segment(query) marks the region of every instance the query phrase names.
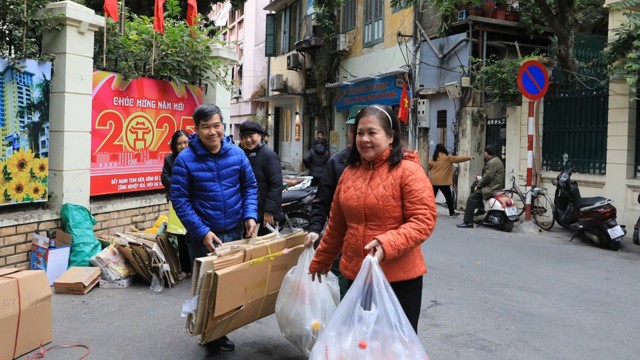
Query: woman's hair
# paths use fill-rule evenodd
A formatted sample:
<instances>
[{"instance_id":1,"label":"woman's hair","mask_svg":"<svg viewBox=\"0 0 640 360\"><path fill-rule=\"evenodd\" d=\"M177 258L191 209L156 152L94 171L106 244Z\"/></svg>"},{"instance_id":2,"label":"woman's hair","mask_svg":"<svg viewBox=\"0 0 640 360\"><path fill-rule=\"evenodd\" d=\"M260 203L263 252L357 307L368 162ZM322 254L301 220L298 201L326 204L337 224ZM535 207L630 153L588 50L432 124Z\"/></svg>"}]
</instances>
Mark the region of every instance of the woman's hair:
<instances>
[{"instance_id":1,"label":"woman's hair","mask_svg":"<svg viewBox=\"0 0 640 360\"><path fill-rule=\"evenodd\" d=\"M370 105L360 110L355 119L355 129L352 140L354 145L351 150L347 163L350 165L356 166L361 163L361 156L356 145L357 131L359 122L363 117L372 116L376 118L387 135L393 137L393 140L391 145L392 149L389 159L390 167L394 167L399 164L403 157L404 147L401 141L401 135L400 126L395 114L390 107L381 105Z\"/></svg>"},{"instance_id":2,"label":"woman's hair","mask_svg":"<svg viewBox=\"0 0 640 360\"><path fill-rule=\"evenodd\" d=\"M449 153L444 145L440 143L441 144L437 144L434 151L432 159L434 160L432 161L437 161L438 158L440 153L442 153L445 155L449 155Z\"/></svg>"},{"instance_id":3,"label":"woman's hair","mask_svg":"<svg viewBox=\"0 0 640 360\"><path fill-rule=\"evenodd\" d=\"M178 139L182 136L186 136L188 139L189 135L185 130L177 130L173 135L170 141L170 149L174 157L178 155L177 145Z\"/></svg>"}]
</instances>

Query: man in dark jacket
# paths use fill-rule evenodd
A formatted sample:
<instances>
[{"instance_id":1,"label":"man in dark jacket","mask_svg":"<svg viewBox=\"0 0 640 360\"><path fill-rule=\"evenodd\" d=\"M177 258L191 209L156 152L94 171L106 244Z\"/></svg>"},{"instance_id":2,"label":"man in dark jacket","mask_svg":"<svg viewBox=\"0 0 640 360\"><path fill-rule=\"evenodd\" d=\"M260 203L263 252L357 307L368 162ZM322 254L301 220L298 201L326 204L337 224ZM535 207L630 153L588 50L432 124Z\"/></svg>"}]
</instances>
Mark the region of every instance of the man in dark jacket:
<instances>
[{"instance_id":1,"label":"man in dark jacket","mask_svg":"<svg viewBox=\"0 0 640 360\"><path fill-rule=\"evenodd\" d=\"M460 228L473 228L473 216L475 209L483 209L483 200L491 198L496 191L503 190L505 185L505 172L503 163L496 155L497 151L495 146L491 145L487 145L484 153L485 161L485 165L482 172L482 176L473 190L468 199L464 215L463 223L456 226Z\"/></svg>"},{"instance_id":2,"label":"man in dark jacket","mask_svg":"<svg viewBox=\"0 0 640 360\"><path fill-rule=\"evenodd\" d=\"M328 145L326 139L322 138L316 138L313 143L312 149L306 154L303 160L304 165L310 170L310 174L313 178L312 181L311 186L318 186L320 180L323 175L325 166L327 163L330 157L328 150Z\"/></svg>"},{"instance_id":3,"label":"man in dark jacket","mask_svg":"<svg viewBox=\"0 0 640 360\"><path fill-rule=\"evenodd\" d=\"M266 223L276 228L276 222L282 223L284 219L284 215L282 211L282 202L283 180L280 161L276 153L262 142L262 136L264 132L262 125L254 121L248 120L240 124L240 144L248 158L256 178L258 189L258 222L261 226L258 233L259 236L267 234L270 232L266 227Z\"/></svg>"},{"instance_id":4,"label":"man in dark jacket","mask_svg":"<svg viewBox=\"0 0 640 360\"><path fill-rule=\"evenodd\" d=\"M348 129L349 145L344 149L332 156L327 163L322 177L318 186L316 197L312 205L312 209L308 231L309 232L305 240L305 245L310 246L318 240L326 224L329 215L334 194L339 180L347 165L347 160L351 150L354 133L355 117L356 111L353 116L348 119L346 123ZM339 279L341 299L344 296L348 288L348 280L341 275L339 269L340 256L333 264L332 271Z\"/></svg>"},{"instance_id":5,"label":"man in dark jacket","mask_svg":"<svg viewBox=\"0 0 640 360\"><path fill-rule=\"evenodd\" d=\"M171 181L171 201L177 215L190 235L189 252L193 262L196 258L205 256L221 243L242 239L244 225L245 237L250 237L256 229L257 209L257 184L249 161L241 149L224 136L224 128L222 115L220 110L216 105L202 104L194 112L193 117L197 133L190 136L188 147L179 154L175 161ZM223 351L233 351L236 345L225 336L214 341L211 345Z\"/></svg>"}]
</instances>

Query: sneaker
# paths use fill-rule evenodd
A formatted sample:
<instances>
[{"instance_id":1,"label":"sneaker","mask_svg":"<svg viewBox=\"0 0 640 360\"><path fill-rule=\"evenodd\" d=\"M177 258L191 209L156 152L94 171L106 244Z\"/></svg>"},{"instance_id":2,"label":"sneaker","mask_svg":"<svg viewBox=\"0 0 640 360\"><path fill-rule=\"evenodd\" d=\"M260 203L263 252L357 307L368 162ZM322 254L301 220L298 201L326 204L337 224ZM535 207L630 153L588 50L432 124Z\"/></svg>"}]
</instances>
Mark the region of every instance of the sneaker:
<instances>
[{"instance_id":1,"label":"sneaker","mask_svg":"<svg viewBox=\"0 0 640 360\"><path fill-rule=\"evenodd\" d=\"M472 228L475 226L471 223L463 223L455 225L459 228Z\"/></svg>"},{"instance_id":2,"label":"sneaker","mask_svg":"<svg viewBox=\"0 0 640 360\"><path fill-rule=\"evenodd\" d=\"M457 218L460 214L461 213L456 213L448 215L453 218Z\"/></svg>"},{"instance_id":3,"label":"sneaker","mask_svg":"<svg viewBox=\"0 0 640 360\"><path fill-rule=\"evenodd\" d=\"M230 352L235 350L235 344L226 336L224 336L217 340L219 342L219 346L220 350L226 352Z\"/></svg>"}]
</instances>

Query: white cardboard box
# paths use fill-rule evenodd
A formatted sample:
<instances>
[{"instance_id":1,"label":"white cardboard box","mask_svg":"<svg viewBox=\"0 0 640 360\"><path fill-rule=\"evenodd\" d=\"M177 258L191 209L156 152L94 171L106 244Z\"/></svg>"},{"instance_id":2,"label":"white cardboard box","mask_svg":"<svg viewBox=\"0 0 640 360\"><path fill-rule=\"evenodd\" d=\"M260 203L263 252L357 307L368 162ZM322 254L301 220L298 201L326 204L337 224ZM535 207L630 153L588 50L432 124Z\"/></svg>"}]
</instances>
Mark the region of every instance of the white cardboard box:
<instances>
[{"instance_id":1,"label":"white cardboard box","mask_svg":"<svg viewBox=\"0 0 640 360\"><path fill-rule=\"evenodd\" d=\"M111 288L126 288L132 284L133 280L133 276L131 276L126 278L118 280L111 280L113 281L105 280L100 280L99 285L100 288L110 289Z\"/></svg>"}]
</instances>

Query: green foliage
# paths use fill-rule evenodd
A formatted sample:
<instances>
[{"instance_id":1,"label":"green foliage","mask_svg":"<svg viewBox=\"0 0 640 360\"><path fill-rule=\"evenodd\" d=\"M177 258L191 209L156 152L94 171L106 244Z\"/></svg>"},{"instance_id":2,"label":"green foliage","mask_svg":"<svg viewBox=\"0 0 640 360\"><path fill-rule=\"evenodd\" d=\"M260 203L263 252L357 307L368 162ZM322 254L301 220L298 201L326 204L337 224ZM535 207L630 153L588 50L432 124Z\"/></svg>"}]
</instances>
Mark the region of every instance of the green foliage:
<instances>
[{"instance_id":1,"label":"green foliage","mask_svg":"<svg viewBox=\"0 0 640 360\"><path fill-rule=\"evenodd\" d=\"M181 5L183 1L181 0L166 0L165 5L165 12L166 12L165 16L169 18L177 20L182 19L183 11L182 12L182 7Z\"/></svg>"},{"instance_id":2,"label":"green foliage","mask_svg":"<svg viewBox=\"0 0 640 360\"><path fill-rule=\"evenodd\" d=\"M507 58L501 59L492 55L483 63L482 59L471 58L472 87L484 91L485 95L490 98L495 102L500 101L512 101L518 97L520 93L517 83L517 76L521 61L520 59Z\"/></svg>"},{"instance_id":3,"label":"green foliage","mask_svg":"<svg viewBox=\"0 0 640 360\"><path fill-rule=\"evenodd\" d=\"M52 56L48 54L42 54L40 49L41 45L42 32L57 29L59 28L51 22L51 16L42 17L37 14L51 0L0 0L0 56L8 59L13 64L19 59L51 60Z\"/></svg>"},{"instance_id":4,"label":"green foliage","mask_svg":"<svg viewBox=\"0 0 640 360\"><path fill-rule=\"evenodd\" d=\"M213 28L202 26L189 27L183 19L177 20L165 18L165 32L164 36L153 31L153 19L145 16L132 15L127 19L124 35L119 34L117 30L118 24L108 20L106 59L106 65L103 67L103 40L104 32L99 32L96 37L94 53L94 66L98 69L120 73L127 78L148 77L171 81L182 84L219 83L230 89L231 84L226 82L229 67L222 64L221 60L211 58L211 48L222 44ZM213 37L208 36L209 31L215 33Z\"/></svg>"},{"instance_id":5,"label":"green foliage","mask_svg":"<svg viewBox=\"0 0 640 360\"><path fill-rule=\"evenodd\" d=\"M631 88L636 89L638 78L640 75L640 14L632 12L623 14L628 18L620 27L614 30L614 40L608 44L609 46L605 53L610 76L617 78L621 77L625 77Z\"/></svg>"}]
</instances>

